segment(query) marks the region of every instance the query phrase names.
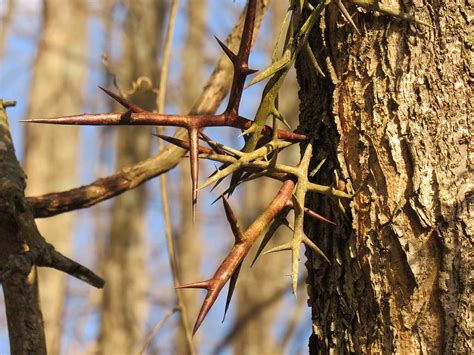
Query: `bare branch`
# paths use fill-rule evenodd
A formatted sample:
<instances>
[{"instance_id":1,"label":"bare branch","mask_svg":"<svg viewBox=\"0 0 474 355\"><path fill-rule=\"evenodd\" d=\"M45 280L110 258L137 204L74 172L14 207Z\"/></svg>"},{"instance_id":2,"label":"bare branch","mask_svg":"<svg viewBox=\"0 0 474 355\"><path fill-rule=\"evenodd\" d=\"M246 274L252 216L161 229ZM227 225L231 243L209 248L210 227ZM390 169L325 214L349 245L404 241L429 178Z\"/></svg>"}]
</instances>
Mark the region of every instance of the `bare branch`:
<instances>
[{"instance_id":1,"label":"bare branch","mask_svg":"<svg viewBox=\"0 0 474 355\"><path fill-rule=\"evenodd\" d=\"M154 157L125 168L115 174L105 178L101 178L90 184L67 191L28 198L28 202L31 206L36 218L50 217L58 214L89 207L136 187L148 180L168 171L176 166L186 152L176 147L168 146ZM223 55L219 60L201 95L191 110L190 114L211 114L215 111L230 88L230 78L232 74L232 67L228 65L227 58ZM239 42L244 22L244 12L226 40L228 48L235 48ZM268 6L268 2L258 2L255 23L255 31L259 28L264 14ZM107 90L104 90L122 104L136 112L143 112L143 110ZM306 137L302 135L292 134L286 139L302 140ZM184 138L187 130L179 130L175 136L177 138ZM251 126L251 120L244 124ZM269 126L267 131L272 131Z\"/></svg>"}]
</instances>

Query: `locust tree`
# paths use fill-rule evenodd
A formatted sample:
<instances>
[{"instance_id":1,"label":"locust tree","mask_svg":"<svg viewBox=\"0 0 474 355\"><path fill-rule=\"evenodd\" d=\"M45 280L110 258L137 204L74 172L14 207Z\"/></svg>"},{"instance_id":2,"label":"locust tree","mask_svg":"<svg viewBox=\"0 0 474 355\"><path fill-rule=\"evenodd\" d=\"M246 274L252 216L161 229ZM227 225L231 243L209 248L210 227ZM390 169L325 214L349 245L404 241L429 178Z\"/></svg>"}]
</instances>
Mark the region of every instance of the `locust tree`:
<instances>
[{"instance_id":1,"label":"locust tree","mask_svg":"<svg viewBox=\"0 0 474 355\"><path fill-rule=\"evenodd\" d=\"M471 344L468 310L470 291L469 267L472 242L469 202L473 196L469 179L468 118L471 110L468 61L472 42L468 34L468 18L464 4L416 1L401 6L375 1L290 1L276 48L270 66L256 74L248 65L257 11L257 1L249 0L239 48L231 48L218 40L232 66L233 76L226 107L223 113L195 110L188 114L173 115L145 110L108 89L103 90L126 108L121 112L33 119L29 122L57 124L173 126L181 128L174 137L158 135L170 144L158 163L152 158L126 171L72 191L29 199L29 204L22 203L21 188L7 204L14 213L27 216L15 224L27 226L36 239L27 239L22 258L32 264L57 266L54 249L44 246L32 222L33 215L48 215L88 206L115 195L171 168L177 163L172 154L179 158L189 151L192 210L199 208L198 192L230 176L230 183L221 197L224 210L234 238L234 245L209 279L176 287L205 289L206 293L193 330L197 331L225 285L229 283L226 311L243 263L254 244L264 235L255 259L276 257L261 254L289 251L292 257L291 269L292 289L296 295L302 244L306 247L309 303L312 309L313 331L309 344L311 353L469 353ZM272 179L282 182L272 201L247 226L241 227L228 199L240 184L254 183L259 179ZM279 91L292 64L296 66L300 88L300 125L295 132L278 127L286 123L279 110ZM246 78L254 74L250 84L266 80L260 106L252 119L239 115ZM222 145L203 133L206 127L228 127L242 131L246 141L240 150ZM267 248L274 231L281 225L289 225L294 232L291 240L272 248ZM278 153L297 142L301 147L301 160L290 165L280 163ZM204 158L222 164L203 184L199 178L199 163ZM4 270L18 282L24 282L24 266L20 267L14 252ZM76 275L100 286L99 280L84 268L83 273ZM292 223L286 218L294 210ZM131 172L125 182L122 174Z\"/></svg>"}]
</instances>

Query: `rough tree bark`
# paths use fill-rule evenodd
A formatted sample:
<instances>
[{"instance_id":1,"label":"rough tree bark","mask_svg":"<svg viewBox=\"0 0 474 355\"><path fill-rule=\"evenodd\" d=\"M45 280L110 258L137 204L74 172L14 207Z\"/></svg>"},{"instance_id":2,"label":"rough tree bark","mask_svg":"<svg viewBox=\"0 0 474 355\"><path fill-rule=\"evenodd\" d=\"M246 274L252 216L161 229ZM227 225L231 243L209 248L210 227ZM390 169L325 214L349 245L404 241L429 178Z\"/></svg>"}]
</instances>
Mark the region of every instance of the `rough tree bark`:
<instances>
[{"instance_id":1,"label":"rough tree bark","mask_svg":"<svg viewBox=\"0 0 474 355\"><path fill-rule=\"evenodd\" d=\"M39 300L36 270L34 269L27 278L19 273L15 273L1 283L4 294L11 353L16 354L26 354L34 352L38 354L46 354L46 345L42 315ZM3 101L0 98L0 236L0 266L3 273L11 255L17 254L25 248L25 243L21 227L16 221L17 213L15 204L24 199L24 190L26 186L26 177L16 158Z\"/></svg>"},{"instance_id":2,"label":"rough tree bark","mask_svg":"<svg viewBox=\"0 0 474 355\"><path fill-rule=\"evenodd\" d=\"M42 33L35 60L30 91L27 117L44 117L76 113L81 109L82 93L86 70L87 20L87 9L85 0L64 1L58 0L44 0ZM25 125L25 172L30 177L26 193L35 195L74 187L77 183L77 170L76 165L79 142L79 127L64 127L60 129L52 126L43 126ZM48 306L43 309L48 352L53 355L60 353L66 284L65 274L45 269L39 271L41 302ZM38 222L39 228L60 251L70 254L73 223L73 215L69 214Z\"/></svg>"},{"instance_id":3,"label":"rough tree bark","mask_svg":"<svg viewBox=\"0 0 474 355\"><path fill-rule=\"evenodd\" d=\"M343 217L334 203L321 196L312 196L311 207L338 221L339 227L307 225L307 232L322 248L331 260L330 266L308 251L309 290L314 332L310 340L310 353L372 353L429 354L472 353L472 325L469 314L469 301L472 288L472 274L468 271L472 260L472 209L473 187L469 177L472 153L469 149L468 115L472 113L472 92L469 81L472 74L469 58L472 41L468 35L467 3L459 1L447 2L415 0L402 2L402 9L431 24L433 28L423 27L384 16L349 9L363 35L358 37L331 6L309 38L320 64L325 65L326 79L316 75L304 56L299 58L297 66L301 88L301 129L312 134L318 147L314 162L326 157L325 169L316 176L317 181L327 183L335 182L335 171L347 187L363 189L346 208L347 218Z\"/></svg>"},{"instance_id":4,"label":"rough tree bark","mask_svg":"<svg viewBox=\"0 0 474 355\"><path fill-rule=\"evenodd\" d=\"M137 350L145 332L146 308L145 296L149 286L148 281L146 258L145 225L146 190L143 186L118 197L114 200L109 236L105 249L104 275L107 281L102 300L101 327L98 348L98 354L130 354ZM167 6L165 2L157 0L143 0L141 1L127 1L127 15L125 24L123 48L125 53L118 74L120 86L127 91L140 76L147 76L155 85L158 71L157 60ZM128 127L118 131L117 142L117 166L121 167L143 160L149 156L151 149L152 129L144 127ZM128 99L145 109L152 111L155 107L155 94L149 89L145 91L143 85Z\"/></svg>"}]
</instances>

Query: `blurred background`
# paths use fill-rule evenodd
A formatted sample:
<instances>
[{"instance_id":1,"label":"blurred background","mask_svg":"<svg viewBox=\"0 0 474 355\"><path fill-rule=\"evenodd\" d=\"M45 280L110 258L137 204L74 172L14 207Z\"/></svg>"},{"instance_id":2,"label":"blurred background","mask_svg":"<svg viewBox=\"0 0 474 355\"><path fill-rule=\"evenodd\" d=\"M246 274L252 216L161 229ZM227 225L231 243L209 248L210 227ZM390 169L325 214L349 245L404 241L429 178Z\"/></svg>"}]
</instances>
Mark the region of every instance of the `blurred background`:
<instances>
[{"instance_id":1,"label":"blurred background","mask_svg":"<svg viewBox=\"0 0 474 355\"><path fill-rule=\"evenodd\" d=\"M154 109L162 59L162 50L171 4L169 0L0 0L0 99L17 101L17 107L7 110L18 156L28 176L27 196L65 190L88 183L156 154L157 146L152 127L85 127L27 126L18 120L88 112L102 112L122 110L96 87L101 85L124 93L134 102L147 109ZM40 231L57 249L93 269L106 279L106 288L98 290L56 271L40 269L40 290L49 354L137 354L142 347L148 334L161 320L166 319L146 350L148 354L186 354L185 338L179 324L179 314L172 311L177 304L165 241L159 179L154 179L134 190L88 209L38 221ZM304 281L295 300L289 288L290 253L264 256L250 269L251 254L242 267L233 301L225 321L221 324L225 301L224 291L193 340L199 354L291 354L306 353L311 324ZM222 53L213 35L225 40L246 4L244 0L180 0L179 5L167 85L166 108L167 113L188 112L193 105ZM181 283L209 279L232 245L233 237L224 216L221 203L211 204L220 192L205 190L200 193L196 222L192 224L188 160L184 158L182 163L167 175L175 245ZM267 180L258 180L238 188L229 200L245 229L277 191L279 185ZM249 63L252 68L263 69L270 63L272 51L288 5L286 0L274 0L269 5ZM292 71L281 93L280 106L284 117L296 128L298 113L298 89L295 76ZM240 113L252 120L260 100L262 85L256 85L244 91ZM222 128L205 130L212 138L239 149L244 145L239 130ZM204 296L202 290L181 290L192 327ZM9 353L6 321L1 311L0 353ZM201 182L214 170L214 164L201 162ZM282 227L271 242L276 244L291 237ZM281 159L297 161L300 149L294 147Z\"/></svg>"}]
</instances>

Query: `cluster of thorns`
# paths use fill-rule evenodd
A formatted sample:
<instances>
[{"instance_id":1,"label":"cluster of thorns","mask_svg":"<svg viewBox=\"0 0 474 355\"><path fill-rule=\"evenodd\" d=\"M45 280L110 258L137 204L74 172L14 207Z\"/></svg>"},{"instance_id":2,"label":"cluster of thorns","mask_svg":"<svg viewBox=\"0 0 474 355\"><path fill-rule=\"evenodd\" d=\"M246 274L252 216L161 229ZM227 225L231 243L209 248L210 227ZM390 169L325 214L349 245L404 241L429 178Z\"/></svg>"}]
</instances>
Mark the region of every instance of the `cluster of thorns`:
<instances>
[{"instance_id":1,"label":"cluster of thorns","mask_svg":"<svg viewBox=\"0 0 474 355\"><path fill-rule=\"evenodd\" d=\"M307 136L277 128L277 120L285 122L278 110L278 92L297 55L302 52L309 55L315 70L324 75L313 55L307 40L309 32L323 9L331 1L321 1L314 7L306 2L300 7L299 1L293 1L291 19L288 14L282 25L282 29L287 25L288 29L281 58L274 52L271 66L255 77L249 85L270 78L265 87L260 105L253 122L239 115L239 107L247 76L257 72L248 66L256 14L256 0L249 0L239 49L237 53L232 52L224 43L216 39L233 65L234 74L227 107L222 114L171 115L146 111L107 89L101 89L126 108L126 113L85 114L27 121L37 123L84 125L126 125L169 126L185 128L188 133L188 140L157 134L160 138L189 152L191 170L193 219L195 214L198 191L213 184L218 184L228 176L232 176L229 188L221 195L226 216L235 238L233 247L210 279L181 286L177 288L199 288L208 290L195 324L193 334L197 331L225 284L230 281L225 310L227 311L243 261L258 238L267 230L253 262L261 255L279 251L292 251L292 266L291 275L293 292L296 294L301 243L329 262L328 258L314 242L306 236L303 229L304 217L308 216L326 223L334 223L304 206L307 192L315 192L325 194L335 199L352 197L352 195L329 186L320 185L309 181L324 164L323 160L313 171L309 170L314 145ZM233 211L224 195L230 195L239 184L265 176L283 182L274 198L246 230L242 230ZM241 129L246 142L242 150L233 149L212 140L202 131L207 127L226 127ZM296 142L306 145L298 166L288 166L278 162L279 152ZM262 253L273 234L280 225L288 225L294 233L291 241ZM223 164L202 185L198 185L199 159L207 159ZM294 210L294 223L291 227L286 218L290 210ZM347 11L339 0L335 3L347 19ZM303 8L310 13L305 20L301 21ZM265 125L266 121L272 115L273 126ZM281 30L276 48L282 39ZM201 139L207 146L199 145ZM355 26L349 15L348 21Z\"/></svg>"}]
</instances>

